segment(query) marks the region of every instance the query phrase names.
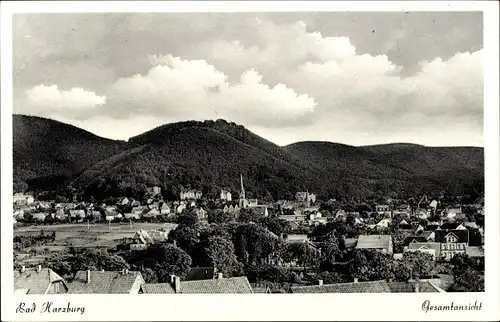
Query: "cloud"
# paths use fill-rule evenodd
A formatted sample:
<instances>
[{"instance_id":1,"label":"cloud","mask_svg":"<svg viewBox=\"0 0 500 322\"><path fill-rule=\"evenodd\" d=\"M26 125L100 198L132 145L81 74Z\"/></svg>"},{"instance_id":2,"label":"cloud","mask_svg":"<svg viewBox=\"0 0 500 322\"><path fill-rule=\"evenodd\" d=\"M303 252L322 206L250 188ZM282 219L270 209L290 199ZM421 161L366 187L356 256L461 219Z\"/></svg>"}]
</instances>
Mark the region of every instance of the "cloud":
<instances>
[{"instance_id":1,"label":"cloud","mask_svg":"<svg viewBox=\"0 0 500 322\"><path fill-rule=\"evenodd\" d=\"M43 84L27 89L24 101L17 112L29 114L49 116L55 114L61 114L70 115L77 117L85 115L94 114L96 106L103 106L106 102L106 97L97 95L96 93L80 88L73 88L68 91L59 89L57 85L47 86Z\"/></svg>"},{"instance_id":2,"label":"cloud","mask_svg":"<svg viewBox=\"0 0 500 322\"><path fill-rule=\"evenodd\" d=\"M478 15L413 13L409 15L392 13L376 15L359 13L299 15L248 14L192 14L105 15L74 18L66 16L57 20L59 29L49 28L51 17L46 15L39 21L33 18L18 20L15 83L24 84L19 91L24 97L17 101L16 112L28 109L30 114L51 113L97 129L102 123L110 130L114 119L120 137L167 122L224 118L244 125L279 143L302 140L328 140L347 143L400 141L445 142L451 138L476 144L483 133L483 60L477 24ZM84 38L76 37L87 29L92 33ZM202 24L203 28L192 27L193 19ZM129 125L145 121L145 126ZM74 88L66 92L60 88ZM59 84L50 86L32 84ZM457 131L468 134L460 136Z\"/></svg>"},{"instance_id":3,"label":"cloud","mask_svg":"<svg viewBox=\"0 0 500 322\"><path fill-rule=\"evenodd\" d=\"M119 118L127 118L134 114L147 115L155 115L159 117L176 117L180 119L192 119L223 118L244 124L255 124L273 126L298 122L314 111L316 103L312 98L304 94L298 94L292 89L282 84L271 87L262 82L262 77L256 70L249 70L243 73L238 83L231 83L227 81L227 76L208 63L204 60L185 60L170 55L150 57L152 64L157 64L144 75L138 74L128 78L122 78L115 82L107 94L108 100L106 111Z\"/></svg>"}]
</instances>

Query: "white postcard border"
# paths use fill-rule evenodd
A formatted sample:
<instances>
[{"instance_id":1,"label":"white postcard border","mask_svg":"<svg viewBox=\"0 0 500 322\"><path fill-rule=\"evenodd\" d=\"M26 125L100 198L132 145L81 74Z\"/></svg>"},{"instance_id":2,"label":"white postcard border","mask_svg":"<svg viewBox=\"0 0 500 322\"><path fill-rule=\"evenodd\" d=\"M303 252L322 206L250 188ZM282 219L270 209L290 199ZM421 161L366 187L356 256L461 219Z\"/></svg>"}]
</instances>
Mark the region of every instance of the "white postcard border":
<instances>
[{"instance_id":1,"label":"white postcard border","mask_svg":"<svg viewBox=\"0 0 500 322\"><path fill-rule=\"evenodd\" d=\"M499 296L499 193L499 163L498 38L498 2L421 2L417 1L401 2L311 2L163 2L104 2L2 2L1 21L2 26L1 81L1 179L2 274L1 278L2 306L2 320L30 321L37 320L43 321L162 320L377 320L448 320L463 321L500 319L498 308ZM321 294L301 295L297 294L269 295L86 295L14 296L13 292L12 211L12 17L12 13L45 12L207 12L263 11L336 11L483 11L484 22L485 104L484 140L485 144L485 211L488 215L485 235L486 255L486 293L410 294ZM45 302L53 302L55 306L66 306L69 301L74 307L85 306L85 314L16 314L15 309L22 301L40 306ZM420 308L425 299L436 305L448 305L452 302L459 305L482 302L482 311L439 311L426 313Z\"/></svg>"}]
</instances>

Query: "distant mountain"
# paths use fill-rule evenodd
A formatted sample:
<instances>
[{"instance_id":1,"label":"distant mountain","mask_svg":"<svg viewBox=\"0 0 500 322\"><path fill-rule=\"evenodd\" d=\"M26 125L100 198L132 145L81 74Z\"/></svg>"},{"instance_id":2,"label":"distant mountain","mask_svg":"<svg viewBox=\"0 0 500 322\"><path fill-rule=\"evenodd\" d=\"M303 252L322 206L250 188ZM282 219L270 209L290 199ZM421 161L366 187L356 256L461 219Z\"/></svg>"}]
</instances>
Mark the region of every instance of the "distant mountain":
<instances>
[{"instance_id":1,"label":"distant mountain","mask_svg":"<svg viewBox=\"0 0 500 322\"><path fill-rule=\"evenodd\" d=\"M32 189L51 189L63 184L67 184L81 171L101 160L105 159L121 150L126 144L122 141L115 141L99 137L91 133L70 125L44 118L31 116L13 115L13 158L14 186L15 190L27 189L28 185Z\"/></svg>"},{"instance_id":2,"label":"distant mountain","mask_svg":"<svg viewBox=\"0 0 500 322\"><path fill-rule=\"evenodd\" d=\"M14 176L19 187L29 185L30 189L45 188L36 182L46 183L48 178L56 176L56 182L70 183L79 191L99 199L121 195L140 196L144 194L147 186L160 185L164 187L166 197L175 199L182 188L202 189L205 195L216 197L222 187L231 189L236 197L239 190L239 174L243 174L248 195L262 199L272 199L293 198L294 193L299 190L314 191L324 198L341 197L366 197L374 194L385 195L392 191L413 193L445 190L454 193L466 193L483 189L484 152L482 148L439 148L402 144L357 147L327 142L300 142L283 147L278 146L258 136L239 125L221 120L200 122L192 121L167 124L132 138L128 142L107 140L72 126L46 119L23 116L14 116Z\"/></svg>"}]
</instances>

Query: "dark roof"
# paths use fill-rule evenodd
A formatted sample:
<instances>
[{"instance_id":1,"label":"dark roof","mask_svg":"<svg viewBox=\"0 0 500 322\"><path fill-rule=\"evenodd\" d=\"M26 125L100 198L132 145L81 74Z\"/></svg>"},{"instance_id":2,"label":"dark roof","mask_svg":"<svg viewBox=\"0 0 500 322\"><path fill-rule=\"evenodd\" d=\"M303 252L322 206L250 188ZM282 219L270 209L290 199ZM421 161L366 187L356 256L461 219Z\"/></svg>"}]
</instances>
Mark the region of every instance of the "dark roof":
<instances>
[{"instance_id":1,"label":"dark roof","mask_svg":"<svg viewBox=\"0 0 500 322\"><path fill-rule=\"evenodd\" d=\"M43 268L38 273L37 269L25 269L24 272L17 271L19 270L14 271L14 289L19 290L21 289L26 290L26 294L46 294L51 284L58 281L62 281L65 285L64 279L52 270L48 268Z\"/></svg>"},{"instance_id":2,"label":"dark roof","mask_svg":"<svg viewBox=\"0 0 500 322\"><path fill-rule=\"evenodd\" d=\"M415 282L389 282L387 283L391 293L415 293L416 291ZM419 284L419 292L422 293L437 293L440 291L430 283L427 281L420 281Z\"/></svg>"},{"instance_id":3,"label":"dark roof","mask_svg":"<svg viewBox=\"0 0 500 322\"><path fill-rule=\"evenodd\" d=\"M217 270L213 267L195 267L191 268L187 275L186 279L187 281L198 280L213 279L216 271Z\"/></svg>"},{"instance_id":4,"label":"dark roof","mask_svg":"<svg viewBox=\"0 0 500 322\"><path fill-rule=\"evenodd\" d=\"M179 294L239 294L237 293L249 294L253 293L252 289L247 278L248 277L230 277L232 278L227 278L192 281L186 281L180 282L180 290ZM160 283L156 284L144 284L141 288L144 294L172 294L176 293L172 284L166 283Z\"/></svg>"},{"instance_id":5,"label":"dark roof","mask_svg":"<svg viewBox=\"0 0 500 322\"><path fill-rule=\"evenodd\" d=\"M90 271L90 282L87 284L87 271L78 271L73 281L69 285L69 293L78 294L126 294L130 293L138 277L143 284L144 282L141 273L137 271L130 271L126 272L122 271Z\"/></svg>"},{"instance_id":6,"label":"dark roof","mask_svg":"<svg viewBox=\"0 0 500 322\"><path fill-rule=\"evenodd\" d=\"M423 243L427 242L427 239L423 236L409 236L404 239L402 245L403 247L407 246L411 243L417 242L418 243Z\"/></svg>"},{"instance_id":7,"label":"dark roof","mask_svg":"<svg viewBox=\"0 0 500 322\"><path fill-rule=\"evenodd\" d=\"M454 223L446 222L448 223L444 223L440 226L440 229L445 230L454 230L461 224L459 223Z\"/></svg>"},{"instance_id":8,"label":"dark roof","mask_svg":"<svg viewBox=\"0 0 500 322\"><path fill-rule=\"evenodd\" d=\"M386 281L370 281L368 282L362 282L344 283L319 285L307 286L292 287L291 289L292 293L389 293L390 291Z\"/></svg>"},{"instance_id":9,"label":"dark roof","mask_svg":"<svg viewBox=\"0 0 500 322\"><path fill-rule=\"evenodd\" d=\"M469 232L465 229L466 230L436 230L435 233L435 241L441 243L445 242L445 237L449 234L453 234L458 237L459 241L460 242L465 243L463 242L468 243Z\"/></svg>"}]
</instances>

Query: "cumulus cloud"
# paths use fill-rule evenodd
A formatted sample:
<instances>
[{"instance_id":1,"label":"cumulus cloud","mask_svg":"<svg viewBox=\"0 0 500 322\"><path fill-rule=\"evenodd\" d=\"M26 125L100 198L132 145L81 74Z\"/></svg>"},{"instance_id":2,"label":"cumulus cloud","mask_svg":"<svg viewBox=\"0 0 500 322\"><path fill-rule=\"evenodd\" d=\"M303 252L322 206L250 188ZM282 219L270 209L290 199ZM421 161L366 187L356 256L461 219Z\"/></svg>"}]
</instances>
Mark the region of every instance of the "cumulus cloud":
<instances>
[{"instance_id":1,"label":"cumulus cloud","mask_svg":"<svg viewBox=\"0 0 500 322\"><path fill-rule=\"evenodd\" d=\"M226 118L232 121L248 124L255 124L272 126L297 122L313 112L316 105L315 100L304 94L298 94L292 89L282 84L271 87L263 83L262 75L254 70L248 70L241 75L239 82L233 83L228 82L226 75L204 60L184 60L178 57L168 56L150 56L151 64L157 64L144 75L138 74L129 78L122 78L112 85L107 95L109 102L106 109L118 117L127 118L130 114L155 115L162 117L175 117L187 119Z\"/></svg>"},{"instance_id":2,"label":"cumulus cloud","mask_svg":"<svg viewBox=\"0 0 500 322\"><path fill-rule=\"evenodd\" d=\"M74 83L87 89L62 90L55 86L31 86L24 98L26 106L80 118L80 123L95 128L104 123L109 130L114 119L121 128L116 130L123 139L128 128L131 135L163 123L193 119L197 120L223 118L242 124L273 141L283 144L301 140L327 140L355 144L400 141L429 143L434 139L444 142L447 137L477 143L482 134L483 123L483 50L461 52L437 49L441 43L430 46L427 28L419 39L416 31L406 26L386 30L389 41L381 44L376 51L359 45L361 38L369 38L372 22L363 20L364 28L356 29L359 33L370 26L368 33L358 37L346 28L338 32L322 23L307 24L303 21L266 20L220 16L213 19L202 15L207 31L191 27L191 18L169 18L177 33L171 34L163 17L150 16L151 21L147 20L133 34L127 33L130 28L127 23L95 46L110 48L91 51L100 58L96 61L110 69L105 81L93 87L81 82L80 78L91 79L83 69L72 85L65 84L71 77L58 77L34 83L57 83L66 88L75 87ZM410 68L394 55L396 50L401 57L418 57L415 43L423 44L421 61ZM74 52L86 54L86 44L79 44ZM110 51L103 58L96 54ZM91 83L104 77L100 73ZM132 125L143 121L146 126ZM101 97L91 90L103 93ZM45 56L55 56L52 51Z\"/></svg>"},{"instance_id":3,"label":"cumulus cloud","mask_svg":"<svg viewBox=\"0 0 500 322\"><path fill-rule=\"evenodd\" d=\"M26 90L25 96L19 107L17 112L36 115L51 116L55 114L71 115L75 117L86 115L94 114L96 107L106 104L106 97L97 95L95 92L88 91L82 88L73 88L70 90L62 90L56 85L47 86L42 84L33 87Z\"/></svg>"}]
</instances>

